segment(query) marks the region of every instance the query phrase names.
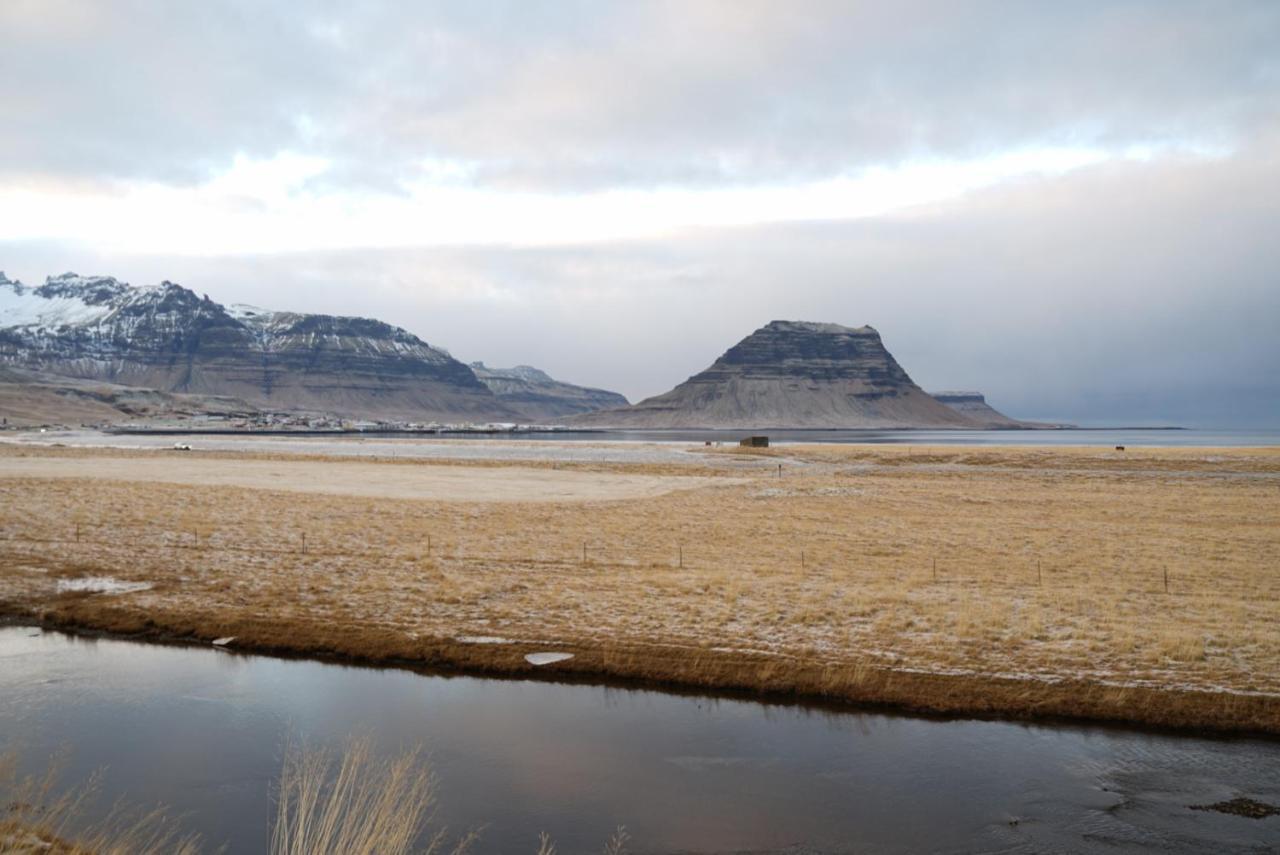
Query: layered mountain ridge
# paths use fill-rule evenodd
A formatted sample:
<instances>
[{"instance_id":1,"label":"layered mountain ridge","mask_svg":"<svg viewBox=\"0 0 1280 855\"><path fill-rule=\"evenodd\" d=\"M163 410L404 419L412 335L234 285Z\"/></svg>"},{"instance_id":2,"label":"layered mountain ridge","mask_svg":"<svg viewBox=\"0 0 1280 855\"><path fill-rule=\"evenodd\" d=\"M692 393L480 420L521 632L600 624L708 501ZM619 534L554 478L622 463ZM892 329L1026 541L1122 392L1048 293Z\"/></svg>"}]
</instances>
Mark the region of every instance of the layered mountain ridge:
<instances>
[{"instance_id":1,"label":"layered mountain ridge","mask_svg":"<svg viewBox=\"0 0 1280 855\"><path fill-rule=\"evenodd\" d=\"M541 370L528 365L520 365L507 369L489 367L482 362L471 362L470 367L476 375L500 400L536 420L548 421L575 414L625 406L629 403L623 395L606 390L575 385L556 380Z\"/></svg>"},{"instance_id":2,"label":"layered mountain ridge","mask_svg":"<svg viewBox=\"0 0 1280 855\"><path fill-rule=\"evenodd\" d=\"M853 328L827 323L775 320L738 342L709 367L667 392L630 406L573 418L571 423L587 426L662 429L673 428L734 429L792 428L834 429L881 428L985 428L985 424L934 399L915 384L884 346L878 331L869 326Z\"/></svg>"},{"instance_id":3,"label":"layered mountain ridge","mask_svg":"<svg viewBox=\"0 0 1280 855\"><path fill-rule=\"evenodd\" d=\"M201 411L249 407L264 411L412 422L567 423L585 427L754 429L761 428L1012 428L1051 427L1013 420L991 408L980 393L941 393L938 399L922 391L888 351L875 328L795 321L773 321L744 338L708 367L668 392L631 405L618 393L560 382L530 365L498 370L478 362L467 365L402 328L373 319L225 306L172 282L137 288L111 277L62 274L33 289L0 274L0 366L39 380L7 379L6 397L33 412L55 409L59 397L79 401L80 411L107 406L123 411ZM111 388L70 384L60 392L55 377L106 384ZM158 392L160 397L135 397L127 389Z\"/></svg>"},{"instance_id":4,"label":"layered mountain ridge","mask_svg":"<svg viewBox=\"0 0 1280 855\"><path fill-rule=\"evenodd\" d=\"M226 307L172 282L137 288L110 277L87 277L67 272L31 289L0 274L0 363L71 377L190 395L214 395L236 398L265 409L419 421L528 421L528 416L501 401L466 365L401 328L372 319Z\"/></svg>"}]
</instances>

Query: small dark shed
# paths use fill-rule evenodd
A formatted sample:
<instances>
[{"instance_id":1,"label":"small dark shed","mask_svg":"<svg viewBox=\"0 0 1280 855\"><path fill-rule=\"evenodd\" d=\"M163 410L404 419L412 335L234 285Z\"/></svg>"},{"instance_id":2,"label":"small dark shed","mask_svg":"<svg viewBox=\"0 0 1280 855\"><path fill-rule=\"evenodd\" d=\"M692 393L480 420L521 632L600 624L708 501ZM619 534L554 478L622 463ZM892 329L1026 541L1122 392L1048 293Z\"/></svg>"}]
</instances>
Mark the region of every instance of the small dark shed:
<instances>
[{"instance_id":1,"label":"small dark shed","mask_svg":"<svg viewBox=\"0 0 1280 855\"><path fill-rule=\"evenodd\" d=\"M767 436L759 435L744 438L740 442L740 446L745 447L765 448L769 447L769 440Z\"/></svg>"}]
</instances>

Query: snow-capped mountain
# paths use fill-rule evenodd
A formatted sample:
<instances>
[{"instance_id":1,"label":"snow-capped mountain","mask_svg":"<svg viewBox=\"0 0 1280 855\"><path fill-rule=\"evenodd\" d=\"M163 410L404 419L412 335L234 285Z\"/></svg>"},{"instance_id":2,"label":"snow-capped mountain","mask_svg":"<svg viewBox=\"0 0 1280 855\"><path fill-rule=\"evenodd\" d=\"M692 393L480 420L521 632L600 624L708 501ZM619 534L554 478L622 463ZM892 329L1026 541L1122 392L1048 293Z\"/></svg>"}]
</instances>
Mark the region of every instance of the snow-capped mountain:
<instances>
[{"instance_id":1,"label":"snow-capped mountain","mask_svg":"<svg viewBox=\"0 0 1280 855\"><path fill-rule=\"evenodd\" d=\"M67 272L33 288L0 275L0 362L62 375L173 392L233 396L267 409L323 412L359 417L462 421L524 421L524 415L498 399L469 367L403 329L372 319L264 311L242 306L228 308L171 281L148 287L133 287L111 277L86 277Z\"/></svg>"}]
</instances>

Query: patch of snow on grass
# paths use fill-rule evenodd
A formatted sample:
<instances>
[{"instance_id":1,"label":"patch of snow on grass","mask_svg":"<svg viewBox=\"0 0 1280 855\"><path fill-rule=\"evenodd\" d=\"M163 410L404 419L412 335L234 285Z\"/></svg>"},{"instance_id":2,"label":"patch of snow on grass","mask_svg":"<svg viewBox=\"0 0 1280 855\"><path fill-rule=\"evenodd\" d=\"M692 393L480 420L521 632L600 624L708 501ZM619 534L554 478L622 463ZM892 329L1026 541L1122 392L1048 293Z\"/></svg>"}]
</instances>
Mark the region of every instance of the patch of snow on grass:
<instances>
[{"instance_id":1,"label":"patch of snow on grass","mask_svg":"<svg viewBox=\"0 0 1280 855\"><path fill-rule=\"evenodd\" d=\"M574 654L553 652L538 652L525 655L526 661L536 666L540 666L563 661L574 658Z\"/></svg>"},{"instance_id":2,"label":"patch of snow on grass","mask_svg":"<svg viewBox=\"0 0 1280 855\"><path fill-rule=\"evenodd\" d=\"M493 636L465 636L458 636L454 639L460 643L471 644L507 644L514 643L513 640L501 637Z\"/></svg>"},{"instance_id":3,"label":"patch of snow on grass","mask_svg":"<svg viewBox=\"0 0 1280 855\"><path fill-rule=\"evenodd\" d=\"M144 582L130 582L104 576L97 576L69 579L58 579L57 584L58 593L69 592L85 592L115 595L148 590L153 587L152 583Z\"/></svg>"}]
</instances>

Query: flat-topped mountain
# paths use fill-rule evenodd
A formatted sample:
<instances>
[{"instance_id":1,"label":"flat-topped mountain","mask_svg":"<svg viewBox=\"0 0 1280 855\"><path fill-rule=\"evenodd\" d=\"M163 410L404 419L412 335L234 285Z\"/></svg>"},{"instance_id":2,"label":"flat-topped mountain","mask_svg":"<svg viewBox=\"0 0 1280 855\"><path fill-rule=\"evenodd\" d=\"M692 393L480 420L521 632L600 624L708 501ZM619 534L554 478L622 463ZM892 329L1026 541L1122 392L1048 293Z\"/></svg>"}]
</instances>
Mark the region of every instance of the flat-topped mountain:
<instances>
[{"instance_id":1,"label":"flat-topped mountain","mask_svg":"<svg viewBox=\"0 0 1280 855\"><path fill-rule=\"evenodd\" d=\"M429 421L524 421L526 417L498 399L465 364L398 327L364 318L263 311L247 307L228 308L171 282L136 288L110 277L83 277L68 272L33 289L0 275L0 363L72 377L185 394L228 396L269 410L322 412L355 417Z\"/></svg>"},{"instance_id":2,"label":"flat-topped mountain","mask_svg":"<svg viewBox=\"0 0 1280 855\"><path fill-rule=\"evenodd\" d=\"M919 388L885 348L877 331L869 326L853 328L827 323L773 321L740 341L707 368L666 393L628 407L572 418L577 425L644 428L974 428L975 420L940 403Z\"/></svg>"},{"instance_id":3,"label":"flat-topped mountain","mask_svg":"<svg viewBox=\"0 0 1280 855\"><path fill-rule=\"evenodd\" d=\"M600 389L580 386L556 380L537 368L525 365L504 369L487 367L483 362L472 362L470 367L477 377L503 402L535 421L552 421L570 415L627 406L628 400L618 393Z\"/></svg>"}]
</instances>

